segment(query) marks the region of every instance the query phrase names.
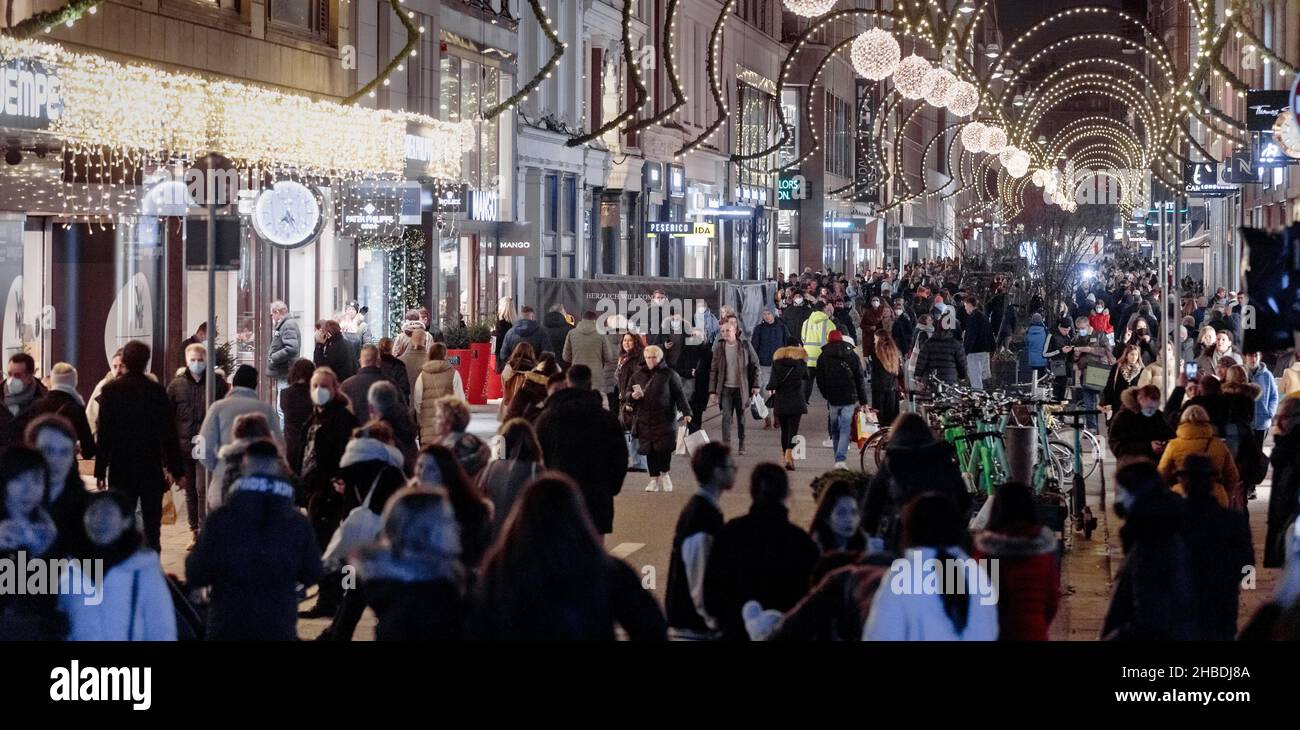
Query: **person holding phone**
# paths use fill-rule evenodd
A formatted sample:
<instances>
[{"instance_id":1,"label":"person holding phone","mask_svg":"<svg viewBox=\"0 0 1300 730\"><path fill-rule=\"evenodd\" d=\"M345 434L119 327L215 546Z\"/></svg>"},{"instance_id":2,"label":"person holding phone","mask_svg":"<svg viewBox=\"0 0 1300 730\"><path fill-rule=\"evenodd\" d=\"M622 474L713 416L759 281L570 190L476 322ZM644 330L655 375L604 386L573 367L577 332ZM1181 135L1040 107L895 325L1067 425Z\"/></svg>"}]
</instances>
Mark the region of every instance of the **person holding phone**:
<instances>
[{"instance_id":1,"label":"person holding phone","mask_svg":"<svg viewBox=\"0 0 1300 730\"><path fill-rule=\"evenodd\" d=\"M1056 330L1050 333L1044 343L1043 356L1047 359L1049 368L1053 378L1053 398L1058 401L1064 400L1067 385L1072 376L1073 371L1072 322L1067 318L1062 318L1058 321Z\"/></svg>"},{"instance_id":2,"label":"person holding phone","mask_svg":"<svg viewBox=\"0 0 1300 730\"><path fill-rule=\"evenodd\" d=\"M691 407L686 397L678 374L664 363L662 348L651 344L642 351L645 367L632 374L629 398L625 402L633 435L638 441L638 452L646 456L650 480L645 489L646 492L672 491L672 482L669 473L673 453L675 449L678 414L682 414L686 423L691 423Z\"/></svg>"},{"instance_id":3,"label":"person holding phone","mask_svg":"<svg viewBox=\"0 0 1300 730\"><path fill-rule=\"evenodd\" d=\"M1097 409L1100 391L1088 385L1085 378L1088 367L1111 367L1113 358L1104 333L1093 330L1088 317L1079 317L1076 321L1077 334L1070 345L1075 371L1078 375L1080 386L1076 404L1079 408L1090 410ZM1087 428L1096 432L1098 423L1095 415L1085 416Z\"/></svg>"}]
</instances>

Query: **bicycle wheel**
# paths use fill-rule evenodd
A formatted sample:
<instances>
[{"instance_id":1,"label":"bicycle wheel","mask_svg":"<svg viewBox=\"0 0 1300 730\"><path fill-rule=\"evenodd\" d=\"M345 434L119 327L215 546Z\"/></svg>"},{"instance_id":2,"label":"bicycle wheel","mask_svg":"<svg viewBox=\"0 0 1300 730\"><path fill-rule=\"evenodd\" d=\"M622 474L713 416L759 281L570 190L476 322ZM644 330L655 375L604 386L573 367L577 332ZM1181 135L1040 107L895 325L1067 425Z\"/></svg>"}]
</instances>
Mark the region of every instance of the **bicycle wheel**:
<instances>
[{"instance_id":1,"label":"bicycle wheel","mask_svg":"<svg viewBox=\"0 0 1300 730\"><path fill-rule=\"evenodd\" d=\"M1091 477L1103 460L1102 446L1098 437L1090 431L1085 430L1083 435L1082 446L1083 451L1081 455L1083 466L1083 475L1086 480Z\"/></svg>"},{"instance_id":2,"label":"bicycle wheel","mask_svg":"<svg viewBox=\"0 0 1300 730\"><path fill-rule=\"evenodd\" d=\"M862 471L870 473L868 468L869 464L873 470L878 471L883 462L885 446L888 440L888 429L881 429L868 438L860 449L860 464Z\"/></svg>"},{"instance_id":3,"label":"bicycle wheel","mask_svg":"<svg viewBox=\"0 0 1300 730\"><path fill-rule=\"evenodd\" d=\"M1064 489L1073 477L1074 453L1073 447L1066 443L1052 439L1048 445L1059 471L1060 477L1059 482Z\"/></svg>"}]
</instances>

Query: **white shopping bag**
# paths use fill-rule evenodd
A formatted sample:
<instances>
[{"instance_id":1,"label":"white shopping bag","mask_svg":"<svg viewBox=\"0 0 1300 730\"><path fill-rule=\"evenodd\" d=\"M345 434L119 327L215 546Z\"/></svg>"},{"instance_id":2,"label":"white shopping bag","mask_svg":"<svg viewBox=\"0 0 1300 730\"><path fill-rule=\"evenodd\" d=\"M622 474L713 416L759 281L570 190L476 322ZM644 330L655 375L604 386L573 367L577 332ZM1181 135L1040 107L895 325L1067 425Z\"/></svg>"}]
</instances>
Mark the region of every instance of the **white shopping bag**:
<instances>
[{"instance_id":1,"label":"white shopping bag","mask_svg":"<svg viewBox=\"0 0 1300 730\"><path fill-rule=\"evenodd\" d=\"M705 444L709 443L710 440L705 431L702 429L686 436L683 443L687 454L693 455L694 451Z\"/></svg>"},{"instance_id":2,"label":"white shopping bag","mask_svg":"<svg viewBox=\"0 0 1300 730\"><path fill-rule=\"evenodd\" d=\"M677 437L675 455L687 455L688 453L685 441L689 431L688 426L680 426L677 431Z\"/></svg>"},{"instance_id":3,"label":"white shopping bag","mask_svg":"<svg viewBox=\"0 0 1300 730\"><path fill-rule=\"evenodd\" d=\"M968 528L973 531L981 531L986 529L991 516L991 510L993 501L992 497L986 499L978 513L972 518Z\"/></svg>"}]
</instances>

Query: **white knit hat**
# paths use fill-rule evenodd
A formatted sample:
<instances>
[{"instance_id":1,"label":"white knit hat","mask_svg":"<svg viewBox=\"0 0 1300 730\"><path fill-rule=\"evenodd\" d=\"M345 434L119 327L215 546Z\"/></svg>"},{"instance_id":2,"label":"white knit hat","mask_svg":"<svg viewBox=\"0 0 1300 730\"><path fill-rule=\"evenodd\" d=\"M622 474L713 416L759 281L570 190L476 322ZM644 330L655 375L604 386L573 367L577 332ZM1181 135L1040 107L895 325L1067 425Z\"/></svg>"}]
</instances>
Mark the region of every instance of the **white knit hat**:
<instances>
[{"instance_id":1,"label":"white knit hat","mask_svg":"<svg viewBox=\"0 0 1300 730\"><path fill-rule=\"evenodd\" d=\"M75 368L71 365L65 362L61 362L54 365L50 373L50 380L53 387L64 385L75 388L78 382L78 374Z\"/></svg>"}]
</instances>

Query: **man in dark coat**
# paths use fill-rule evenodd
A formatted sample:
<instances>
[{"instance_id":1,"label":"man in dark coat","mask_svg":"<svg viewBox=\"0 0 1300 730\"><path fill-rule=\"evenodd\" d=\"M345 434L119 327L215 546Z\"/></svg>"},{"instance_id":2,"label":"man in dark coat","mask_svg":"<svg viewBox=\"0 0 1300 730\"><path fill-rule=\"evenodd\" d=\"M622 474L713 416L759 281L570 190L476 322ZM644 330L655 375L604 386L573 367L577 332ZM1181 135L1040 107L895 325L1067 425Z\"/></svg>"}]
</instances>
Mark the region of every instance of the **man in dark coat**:
<instances>
[{"instance_id":1,"label":"man in dark coat","mask_svg":"<svg viewBox=\"0 0 1300 730\"><path fill-rule=\"evenodd\" d=\"M296 641L298 586L314 586L322 577L321 553L310 524L293 506L294 487L288 480L274 442L262 441L249 445L240 470L245 476L235 483L225 504L211 514L195 547L186 560L186 579L192 587L212 586L206 639L215 640L255 640Z\"/></svg>"},{"instance_id":2,"label":"man in dark coat","mask_svg":"<svg viewBox=\"0 0 1300 730\"><path fill-rule=\"evenodd\" d=\"M539 357L543 352L551 349L549 337L536 320L535 310L530 306L524 306L520 311L519 317L506 334L501 349L502 357L498 357L496 365L498 372L502 371L508 362L517 344L521 342L528 342L534 348L535 356ZM562 350L563 342L559 344Z\"/></svg>"},{"instance_id":3,"label":"man in dark coat","mask_svg":"<svg viewBox=\"0 0 1300 730\"><path fill-rule=\"evenodd\" d=\"M184 487L185 470L169 399L164 388L144 373L150 358L150 347L134 339L123 348L122 360L127 373L103 386L98 417L95 475L99 489L111 488L120 490L134 501L138 499L143 518L146 543L156 551L161 552L160 536L162 512L162 496L168 487L163 468Z\"/></svg>"},{"instance_id":4,"label":"man in dark coat","mask_svg":"<svg viewBox=\"0 0 1300 730\"><path fill-rule=\"evenodd\" d=\"M370 386L375 383L387 380L379 365L379 350L373 345L364 345L360 351L360 368L355 374L342 382L341 389L351 402L351 408L359 423L364 424L371 419L368 397Z\"/></svg>"},{"instance_id":5,"label":"man in dark coat","mask_svg":"<svg viewBox=\"0 0 1300 730\"><path fill-rule=\"evenodd\" d=\"M596 527L603 536L613 531L614 497L621 491L628 467L628 455L622 427L614 413L605 409L601 394L592 389L590 368L575 364L567 373L568 387L550 396L536 423L536 429L547 467L563 472L573 478L580 487L590 515Z\"/></svg>"},{"instance_id":6,"label":"man in dark coat","mask_svg":"<svg viewBox=\"0 0 1300 730\"><path fill-rule=\"evenodd\" d=\"M569 332L575 327L568 322L565 316L563 304L554 304L544 317L542 328L545 334L546 346L536 352L539 356L543 350L553 352L557 357L560 361L564 350L564 345Z\"/></svg>"},{"instance_id":7,"label":"man in dark coat","mask_svg":"<svg viewBox=\"0 0 1300 730\"><path fill-rule=\"evenodd\" d=\"M741 610L748 600L757 601L764 610L789 611L808 591L813 568L819 557L819 551L808 532L790 523L788 507L789 485L786 473L780 465L765 463L755 467L751 479L752 506L747 514L729 521L719 533L708 558L704 579L704 603L708 614L717 620L724 640L749 640Z\"/></svg>"},{"instance_id":8,"label":"man in dark coat","mask_svg":"<svg viewBox=\"0 0 1300 730\"><path fill-rule=\"evenodd\" d=\"M277 381L287 381L289 367L301 354L302 341L300 327L297 319L289 314L288 306L282 301L275 301L270 304L270 312L273 325L272 339L268 353L268 360L267 375Z\"/></svg>"},{"instance_id":9,"label":"man in dark coat","mask_svg":"<svg viewBox=\"0 0 1300 730\"><path fill-rule=\"evenodd\" d=\"M1208 457L1200 454L1187 455L1178 476L1187 497L1182 537L1189 555L1194 599L1194 615L1199 624L1201 640L1229 641L1236 638L1240 584L1243 577L1254 564L1254 554L1249 525L1245 513L1222 507L1212 493L1215 471Z\"/></svg>"},{"instance_id":10,"label":"man in dark coat","mask_svg":"<svg viewBox=\"0 0 1300 730\"><path fill-rule=\"evenodd\" d=\"M406 365L403 361L393 355L393 341L387 337L379 339L377 345L379 356L378 366L382 373L384 378L394 385L404 406L409 406L412 388Z\"/></svg>"},{"instance_id":11,"label":"man in dark coat","mask_svg":"<svg viewBox=\"0 0 1300 730\"><path fill-rule=\"evenodd\" d=\"M198 531L206 514L204 500L200 497L198 487L198 462L193 455L193 440L199 433L207 412L206 399L206 379L209 375L205 347L198 343L191 343L186 349L184 365L167 386L167 393L175 421L180 451L185 465L185 490L188 525L196 540ZM227 388L226 382L219 376L214 390L216 399L224 396Z\"/></svg>"},{"instance_id":12,"label":"man in dark coat","mask_svg":"<svg viewBox=\"0 0 1300 730\"><path fill-rule=\"evenodd\" d=\"M804 294L796 293L793 298L793 303L785 308L782 314L782 318L785 322L789 331L789 342L802 343L802 327L814 310L805 300Z\"/></svg>"},{"instance_id":13,"label":"man in dark coat","mask_svg":"<svg viewBox=\"0 0 1300 730\"><path fill-rule=\"evenodd\" d=\"M77 390L78 372L68 363L57 363L51 370L50 378L52 387L32 407L30 413L31 421L42 415L51 414L61 416L71 423L77 438L81 459L91 459L95 458L95 442L86 413L85 403Z\"/></svg>"},{"instance_id":14,"label":"man in dark coat","mask_svg":"<svg viewBox=\"0 0 1300 730\"><path fill-rule=\"evenodd\" d=\"M0 395L0 450L10 445L22 442L26 426L35 415L34 407L46 394L46 390L35 376L35 363L33 358L25 353L20 352L13 355L8 362L7 378L3 381L3 391Z\"/></svg>"}]
</instances>

